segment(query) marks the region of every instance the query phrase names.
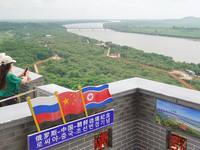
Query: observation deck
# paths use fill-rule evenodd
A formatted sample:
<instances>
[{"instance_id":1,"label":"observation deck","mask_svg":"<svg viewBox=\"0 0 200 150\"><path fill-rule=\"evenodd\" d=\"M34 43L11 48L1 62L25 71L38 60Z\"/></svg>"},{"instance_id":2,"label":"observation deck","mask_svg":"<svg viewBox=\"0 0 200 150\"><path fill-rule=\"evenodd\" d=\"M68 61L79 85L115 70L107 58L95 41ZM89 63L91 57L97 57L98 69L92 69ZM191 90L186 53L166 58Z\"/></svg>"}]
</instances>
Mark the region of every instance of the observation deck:
<instances>
[{"instance_id":1,"label":"observation deck","mask_svg":"<svg viewBox=\"0 0 200 150\"><path fill-rule=\"evenodd\" d=\"M187 137L187 148L191 150L200 149L200 144L199 139L191 136L179 131L160 125L156 123L156 103L157 99L184 107L199 111L200 111L200 92L176 86L166 84L136 77L128 79L109 83L109 90L113 98L114 102L111 102L100 108L90 108L88 111L88 115L90 115L110 109L114 109L114 125L86 135L62 144L52 147L56 150L67 149L71 150L74 149L83 150L81 149L87 150L94 149L94 134L110 128L112 129L112 139L110 150L115 149L158 149L158 150L167 149L168 143L168 139L170 132L175 132ZM27 135L37 132L34 121L28 106L27 102L20 103L0 108L0 150L12 149L19 150L27 149ZM49 96L53 95L54 91L63 92L72 90L53 84L48 85L41 85L36 87L36 96ZM41 130L62 124L62 120L61 119L54 122L45 122L40 124ZM86 116L82 113L77 115L73 114L67 115L65 118L67 122L79 119ZM32 75L37 79L43 78L40 75L36 76ZM15 72L17 75L17 70Z\"/></svg>"}]
</instances>

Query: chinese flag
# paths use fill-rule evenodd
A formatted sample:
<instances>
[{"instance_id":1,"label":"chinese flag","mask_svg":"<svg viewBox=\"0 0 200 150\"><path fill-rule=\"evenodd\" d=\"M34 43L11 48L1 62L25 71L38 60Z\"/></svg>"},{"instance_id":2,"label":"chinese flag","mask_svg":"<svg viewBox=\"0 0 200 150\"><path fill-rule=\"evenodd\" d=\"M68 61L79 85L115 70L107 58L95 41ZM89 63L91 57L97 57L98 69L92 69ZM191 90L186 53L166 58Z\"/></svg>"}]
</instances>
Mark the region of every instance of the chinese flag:
<instances>
[{"instance_id":1,"label":"chinese flag","mask_svg":"<svg viewBox=\"0 0 200 150\"><path fill-rule=\"evenodd\" d=\"M82 113L84 110L83 102L82 100L80 91L75 91L77 92L65 92L58 94L59 99L64 116L65 116L71 113L76 114Z\"/></svg>"}]
</instances>

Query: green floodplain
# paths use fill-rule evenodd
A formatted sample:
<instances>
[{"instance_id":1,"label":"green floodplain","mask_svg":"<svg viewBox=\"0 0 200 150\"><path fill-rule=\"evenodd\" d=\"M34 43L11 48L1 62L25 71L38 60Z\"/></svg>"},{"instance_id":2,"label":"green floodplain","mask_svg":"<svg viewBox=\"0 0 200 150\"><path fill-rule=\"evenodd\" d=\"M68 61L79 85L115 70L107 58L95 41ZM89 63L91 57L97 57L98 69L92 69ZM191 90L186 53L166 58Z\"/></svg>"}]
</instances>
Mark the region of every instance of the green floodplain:
<instances>
[{"instance_id":1,"label":"green floodplain","mask_svg":"<svg viewBox=\"0 0 200 150\"><path fill-rule=\"evenodd\" d=\"M49 84L54 83L77 91L80 84L82 87L89 86L95 86L120 80L137 77L148 79L173 85L185 87L182 84L164 72L159 71L155 69L152 69L141 66L139 63L163 69L167 70L178 69L184 70L188 69L196 72L196 74L200 75L200 64L182 62L176 62L170 57L153 53L146 53L140 50L125 46L121 46L110 42L105 43L111 47L111 53L120 53L122 58L133 62L127 62L120 60L109 58L104 56L107 52L108 49L101 46L94 45L94 43L102 43L102 41L98 41L87 37L81 37L75 34L67 32L63 25L82 22L91 22L90 20L86 21L77 21L69 20L71 21L59 22L34 23L32 22L0 22L0 35L4 35L0 39L0 53L4 52L17 60L16 66L23 68L29 67L30 70L34 72L33 64L41 60L47 59L55 53L64 59L58 60L50 60L37 67L39 67L39 74L43 75L44 79L44 84ZM188 82L200 91L200 80L195 78ZM93 20L93 22L104 22L101 20ZM49 38L45 35L50 35L55 38ZM89 45L86 41L89 40ZM44 46L48 43L47 47Z\"/></svg>"},{"instance_id":2,"label":"green floodplain","mask_svg":"<svg viewBox=\"0 0 200 150\"><path fill-rule=\"evenodd\" d=\"M190 17L184 17L186 18L178 19L158 20L124 20L120 22L107 23L103 25L105 26L103 27L108 28L117 31L123 32L134 33L146 34L153 35L166 36L184 38L188 38L193 39L200 40L200 18Z\"/></svg>"}]
</instances>

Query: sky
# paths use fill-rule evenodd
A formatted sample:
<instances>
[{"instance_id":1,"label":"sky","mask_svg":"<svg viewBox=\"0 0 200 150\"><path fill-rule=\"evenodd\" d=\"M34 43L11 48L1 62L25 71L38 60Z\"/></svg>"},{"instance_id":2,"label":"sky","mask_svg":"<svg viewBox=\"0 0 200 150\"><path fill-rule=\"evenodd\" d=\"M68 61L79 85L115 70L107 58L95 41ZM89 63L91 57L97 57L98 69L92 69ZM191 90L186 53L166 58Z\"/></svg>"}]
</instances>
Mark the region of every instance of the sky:
<instances>
[{"instance_id":1,"label":"sky","mask_svg":"<svg viewBox=\"0 0 200 150\"><path fill-rule=\"evenodd\" d=\"M177 19L189 16L200 17L200 0L0 0L0 20L4 19Z\"/></svg>"}]
</instances>

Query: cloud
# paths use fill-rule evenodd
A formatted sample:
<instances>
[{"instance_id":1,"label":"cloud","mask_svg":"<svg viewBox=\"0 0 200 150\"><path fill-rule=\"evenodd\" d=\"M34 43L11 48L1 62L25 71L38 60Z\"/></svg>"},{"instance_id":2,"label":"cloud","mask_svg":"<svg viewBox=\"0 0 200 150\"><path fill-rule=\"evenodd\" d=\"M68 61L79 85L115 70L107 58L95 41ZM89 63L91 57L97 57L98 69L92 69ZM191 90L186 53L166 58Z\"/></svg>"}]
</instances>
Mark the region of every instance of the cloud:
<instances>
[{"instance_id":1,"label":"cloud","mask_svg":"<svg viewBox=\"0 0 200 150\"><path fill-rule=\"evenodd\" d=\"M15 9L17 10L22 9L26 9L39 8L43 7L43 2L40 0L1 0L0 3L0 7L4 8L5 9Z\"/></svg>"},{"instance_id":2,"label":"cloud","mask_svg":"<svg viewBox=\"0 0 200 150\"><path fill-rule=\"evenodd\" d=\"M140 10L146 10L146 6L144 5L139 5L138 8Z\"/></svg>"},{"instance_id":3,"label":"cloud","mask_svg":"<svg viewBox=\"0 0 200 150\"><path fill-rule=\"evenodd\" d=\"M16 18L45 19L166 19L181 18L187 16L193 16L200 17L199 8L200 4L200 0L139 0L0 0L0 14L6 14L6 16L1 15L0 19L4 18Z\"/></svg>"}]
</instances>

